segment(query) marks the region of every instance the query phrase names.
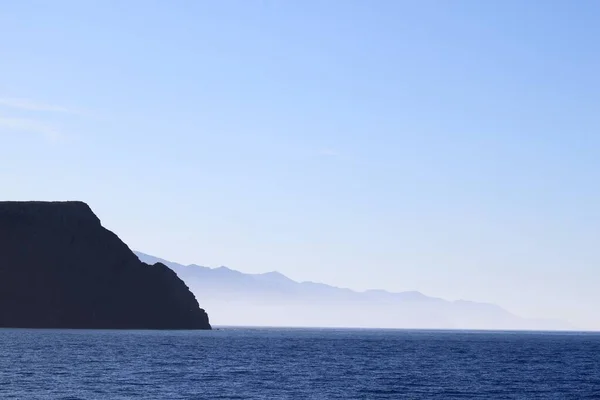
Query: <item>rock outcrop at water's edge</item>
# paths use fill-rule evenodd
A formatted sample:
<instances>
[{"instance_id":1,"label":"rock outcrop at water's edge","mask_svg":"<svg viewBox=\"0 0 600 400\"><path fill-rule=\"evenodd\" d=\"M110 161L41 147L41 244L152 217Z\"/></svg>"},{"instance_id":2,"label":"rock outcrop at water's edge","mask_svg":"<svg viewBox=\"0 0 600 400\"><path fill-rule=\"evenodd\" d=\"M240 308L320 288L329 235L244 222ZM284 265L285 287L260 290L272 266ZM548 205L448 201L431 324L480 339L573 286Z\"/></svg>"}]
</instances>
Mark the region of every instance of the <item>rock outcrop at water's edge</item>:
<instances>
[{"instance_id":1,"label":"rock outcrop at water's edge","mask_svg":"<svg viewBox=\"0 0 600 400\"><path fill-rule=\"evenodd\" d=\"M149 265L141 262L131 250L113 233L102 227L100 221L88 206L81 202L0 202L0 327L48 328L125 329L211 329L208 317L186 285L172 270L160 263Z\"/></svg>"}]
</instances>

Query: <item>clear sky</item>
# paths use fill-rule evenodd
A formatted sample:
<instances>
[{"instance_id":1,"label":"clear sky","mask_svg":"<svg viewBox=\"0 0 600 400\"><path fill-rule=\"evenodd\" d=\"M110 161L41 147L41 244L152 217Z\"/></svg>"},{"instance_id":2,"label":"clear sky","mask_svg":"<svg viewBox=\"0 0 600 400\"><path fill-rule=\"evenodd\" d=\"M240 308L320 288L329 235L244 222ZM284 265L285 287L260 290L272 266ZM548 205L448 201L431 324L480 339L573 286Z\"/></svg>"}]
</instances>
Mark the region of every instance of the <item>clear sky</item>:
<instances>
[{"instance_id":1,"label":"clear sky","mask_svg":"<svg viewBox=\"0 0 600 400\"><path fill-rule=\"evenodd\" d=\"M88 202L104 223L135 249L178 262L229 267L247 272L279 271L297 280L309 280L358 289L418 290L437 297L493 302L523 316L564 318L584 328L600 328L600 24L600 1L313 1L303 0L173 1L18 1L0 2L0 198L8 200L82 200Z\"/></svg>"}]
</instances>

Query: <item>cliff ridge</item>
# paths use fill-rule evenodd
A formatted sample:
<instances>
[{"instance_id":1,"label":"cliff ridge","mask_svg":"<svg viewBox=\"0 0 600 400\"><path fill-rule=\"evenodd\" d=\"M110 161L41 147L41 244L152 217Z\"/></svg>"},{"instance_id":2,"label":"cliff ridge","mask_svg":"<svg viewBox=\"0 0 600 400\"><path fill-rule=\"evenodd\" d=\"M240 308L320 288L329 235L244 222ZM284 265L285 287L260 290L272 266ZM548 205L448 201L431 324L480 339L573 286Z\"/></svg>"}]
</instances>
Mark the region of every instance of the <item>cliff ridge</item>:
<instances>
[{"instance_id":1,"label":"cliff ridge","mask_svg":"<svg viewBox=\"0 0 600 400\"><path fill-rule=\"evenodd\" d=\"M186 285L173 271L161 263L150 265L144 263L113 233L102 226L100 221L87 204L80 202L0 202L0 327L48 328L125 329L210 329L208 317Z\"/></svg>"}]
</instances>

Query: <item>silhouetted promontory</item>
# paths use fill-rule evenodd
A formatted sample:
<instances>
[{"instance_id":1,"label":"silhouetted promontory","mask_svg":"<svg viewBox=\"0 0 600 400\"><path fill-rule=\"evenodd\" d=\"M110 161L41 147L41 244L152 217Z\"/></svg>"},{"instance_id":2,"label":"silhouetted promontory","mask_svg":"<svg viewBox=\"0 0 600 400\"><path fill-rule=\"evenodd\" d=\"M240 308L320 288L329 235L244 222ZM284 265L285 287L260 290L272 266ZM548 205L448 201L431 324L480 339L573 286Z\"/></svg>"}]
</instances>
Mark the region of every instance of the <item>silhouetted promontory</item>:
<instances>
[{"instance_id":1,"label":"silhouetted promontory","mask_svg":"<svg viewBox=\"0 0 600 400\"><path fill-rule=\"evenodd\" d=\"M149 265L141 262L131 250L113 233L102 227L100 221L87 205L81 202L0 202L0 327L48 328L127 329L210 329L208 317L188 288L171 269L160 263Z\"/></svg>"}]
</instances>

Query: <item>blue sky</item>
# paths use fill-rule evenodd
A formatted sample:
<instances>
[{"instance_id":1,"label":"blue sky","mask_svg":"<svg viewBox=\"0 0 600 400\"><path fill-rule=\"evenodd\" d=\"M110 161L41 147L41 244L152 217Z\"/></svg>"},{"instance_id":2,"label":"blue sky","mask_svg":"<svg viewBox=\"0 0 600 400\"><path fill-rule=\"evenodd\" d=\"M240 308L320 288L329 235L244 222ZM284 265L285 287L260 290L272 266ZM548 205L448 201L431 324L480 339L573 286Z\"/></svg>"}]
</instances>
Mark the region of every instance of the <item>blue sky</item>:
<instances>
[{"instance_id":1,"label":"blue sky","mask_svg":"<svg viewBox=\"0 0 600 400\"><path fill-rule=\"evenodd\" d=\"M295 279L318 281L358 289L417 290L440 297L494 302L525 316L565 318L584 328L599 329L600 235L600 43L600 3L592 1L246 1L32 1L4 2L0 8L0 181L4 200L85 200L104 222L133 248L178 262L230 267L247 272L280 271Z\"/></svg>"}]
</instances>

